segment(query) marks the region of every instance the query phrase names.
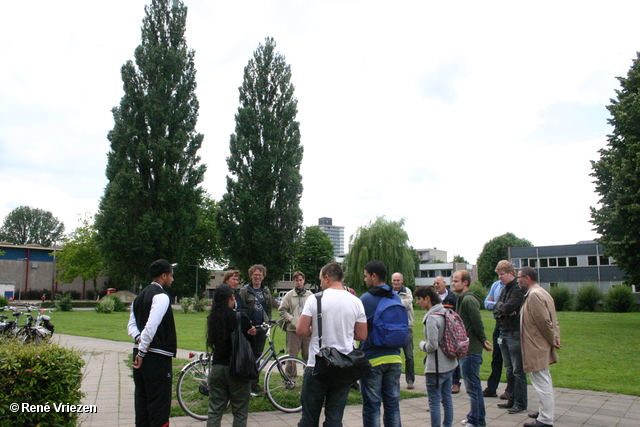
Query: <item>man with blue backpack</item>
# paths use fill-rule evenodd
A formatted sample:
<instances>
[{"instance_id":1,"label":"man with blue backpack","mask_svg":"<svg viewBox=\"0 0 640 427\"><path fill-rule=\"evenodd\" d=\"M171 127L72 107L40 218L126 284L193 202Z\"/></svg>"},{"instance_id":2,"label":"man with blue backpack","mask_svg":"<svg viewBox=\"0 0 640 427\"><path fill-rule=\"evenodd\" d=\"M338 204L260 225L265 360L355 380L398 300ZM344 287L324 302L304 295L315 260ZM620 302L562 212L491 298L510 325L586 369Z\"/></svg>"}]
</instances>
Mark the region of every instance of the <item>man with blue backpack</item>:
<instances>
[{"instance_id":1,"label":"man with blue backpack","mask_svg":"<svg viewBox=\"0 0 640 427\"><path fill-rule=\"evenodd\" d=\"M380 427L380 404L384 404L384 427L397 427L401 426L399 403L402 362L400 351L406 344L408 333L408 314L398 295L391 287L385 283L387 272L386 266L380 261L375 260L367 263L364 268L364 279L369 291L360 296L366 313L369 334L366 341L362 342L362 348L372 366L371 370L361 378L361 391L363 403L363 427Z\"/></svg>"}]
</instances>

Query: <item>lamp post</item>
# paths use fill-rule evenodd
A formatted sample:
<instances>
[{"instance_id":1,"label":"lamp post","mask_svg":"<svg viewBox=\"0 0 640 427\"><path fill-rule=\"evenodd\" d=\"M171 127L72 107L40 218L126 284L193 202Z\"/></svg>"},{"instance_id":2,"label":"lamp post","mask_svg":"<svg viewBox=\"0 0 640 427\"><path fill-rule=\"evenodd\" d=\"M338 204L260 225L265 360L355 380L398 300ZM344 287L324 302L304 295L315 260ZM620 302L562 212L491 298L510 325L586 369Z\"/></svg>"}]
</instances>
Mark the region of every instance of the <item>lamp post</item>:
<instances>
[{"instance_id":1,"label":"lamp post","mask_svg":"<svg viewBox=\"0 0 640 427\"><path fill-rule=\"evenodd\" d=\"M54 241L53 248L54 249L53 254L53 263L52 274L51 295L51 301L53 304L54 300L54 296L57 271L56 258L57 243L58 242Z\"/></svg>"},{"instance_id":2,"label":"lamp post","mask_svg":"<svg viewBox=\"0 0 640 427\"><path fill-rule=\"evenodd\" d=\"M198 290L199 286L198 285L198 281L199 265L190 265L191 267L195 267L196 269L195 289L195 293L196 299L198 296Z\"/></svg>"}]
</instances>

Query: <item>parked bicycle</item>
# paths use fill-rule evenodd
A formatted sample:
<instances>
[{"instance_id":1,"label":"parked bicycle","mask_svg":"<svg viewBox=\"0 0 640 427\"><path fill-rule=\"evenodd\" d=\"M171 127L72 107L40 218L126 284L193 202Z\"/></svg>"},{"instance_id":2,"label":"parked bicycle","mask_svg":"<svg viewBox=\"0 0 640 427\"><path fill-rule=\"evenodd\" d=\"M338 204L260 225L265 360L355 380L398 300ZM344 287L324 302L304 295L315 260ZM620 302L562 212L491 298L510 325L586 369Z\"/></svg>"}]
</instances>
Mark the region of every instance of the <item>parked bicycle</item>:
<instances>
[{"instance_id":1,"label":"parked bicycle","mask_svg":"<svg viewBox=\"0 0 640 427\"><path fill-rule=\"evenodd\" d=\"M260 373L267 367L264 377L264 389L267 397L274 407L281 411L288 413L297 412L301 410L300 396L302 388L302 380L306 362L298 358L284 354L285 350L277 352L271 334L271 329L278 323L273 321L255 327L265 329L269 345L256 362ZM209 400L209 391L208 380L212 359L212 353L195 354L190 352L190 358L197 357L187 365L180 372L176 388L177 400L184 411L190 416L199 420L206 420Z\"/></svg>"},{"instance_id":2,"label":"parked bicycle","mask_svg":"<svg viewBox=\"0 0 640 427\"><path fill-rule=\"evenodd\" d=\"M36 307L32 306L25 306L26 313L22 312L18 307L1 307L0 311L10 310L15 319L10 321L8 315L0 315L0 333L5 338L14 338L23 343L33 343L38 345L51 338L54 330L54 326L50 321L50 316L44 314L44 309L35 319L30 312L40 310ZM25 324L19 324L19 318L24 315L25 317Z\"/></svg>"}]
</instances>

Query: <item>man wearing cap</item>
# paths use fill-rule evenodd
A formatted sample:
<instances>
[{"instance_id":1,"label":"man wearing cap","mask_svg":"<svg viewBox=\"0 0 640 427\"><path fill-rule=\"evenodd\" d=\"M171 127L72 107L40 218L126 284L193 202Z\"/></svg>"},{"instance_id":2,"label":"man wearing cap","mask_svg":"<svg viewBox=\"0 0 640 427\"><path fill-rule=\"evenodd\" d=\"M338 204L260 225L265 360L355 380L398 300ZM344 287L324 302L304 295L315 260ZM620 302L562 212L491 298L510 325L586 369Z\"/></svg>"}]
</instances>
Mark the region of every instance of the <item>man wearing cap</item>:
<instances>
[{"instance_id":1,"label":"man wearing cap","mask_svg":"<svg viewBox=\"0 0 640 427\"><path fill-rule=\"evenodd\" d=\"M143 289L133 302L131 308L130 320L127 327L128 333L134 340L133 360L135 392L134 397L136 417L135 426L164 427L169 425L172 383L172 357L176 356L177 342L175 325L170 303L170 298L166 290L173 282L173 265L162 258L151 264L149 270L153 279L152 283Z\"/></svg>"}]
</instances>

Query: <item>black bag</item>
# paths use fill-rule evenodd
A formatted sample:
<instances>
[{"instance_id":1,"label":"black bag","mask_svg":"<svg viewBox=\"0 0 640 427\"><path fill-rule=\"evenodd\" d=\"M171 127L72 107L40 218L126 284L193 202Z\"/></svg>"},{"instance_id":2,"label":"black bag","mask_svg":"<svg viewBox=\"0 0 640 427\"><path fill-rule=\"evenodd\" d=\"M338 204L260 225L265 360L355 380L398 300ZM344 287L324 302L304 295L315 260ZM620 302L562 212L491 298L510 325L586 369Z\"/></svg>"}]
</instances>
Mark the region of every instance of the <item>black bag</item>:
<instances>
[{"instance_id":1,"label":"black bag","mask_svg":"<svg viewBox=\"0 0 640 427\"><path fill-rule=\"evenodd\" d=\"M354 348L350 353L346 354L340 353L335 347L322 347L322 321L321 304L322 292L316 294L317 304L318 338L320 351L315 355L315 364L312 375L321 381L342 385L352 384L358 380L371 369L371 365L368 359L362 350L358 348Z\"/></svg>"},{"instance_id":2,"label":"black bag","mask_svg":"<svg viewBox=\"0 0 640 427\"><path fill-rule=\"evenodd\" d=\"M254 380L259 377L259 373L256 364L255 356L251 344L244 335L242 331L241 318L241 313L236 312L237 327L232 334L232 343L231 362L229 368L231 376L238 379L245 380Z\"/></svg>"}]
</instances>

